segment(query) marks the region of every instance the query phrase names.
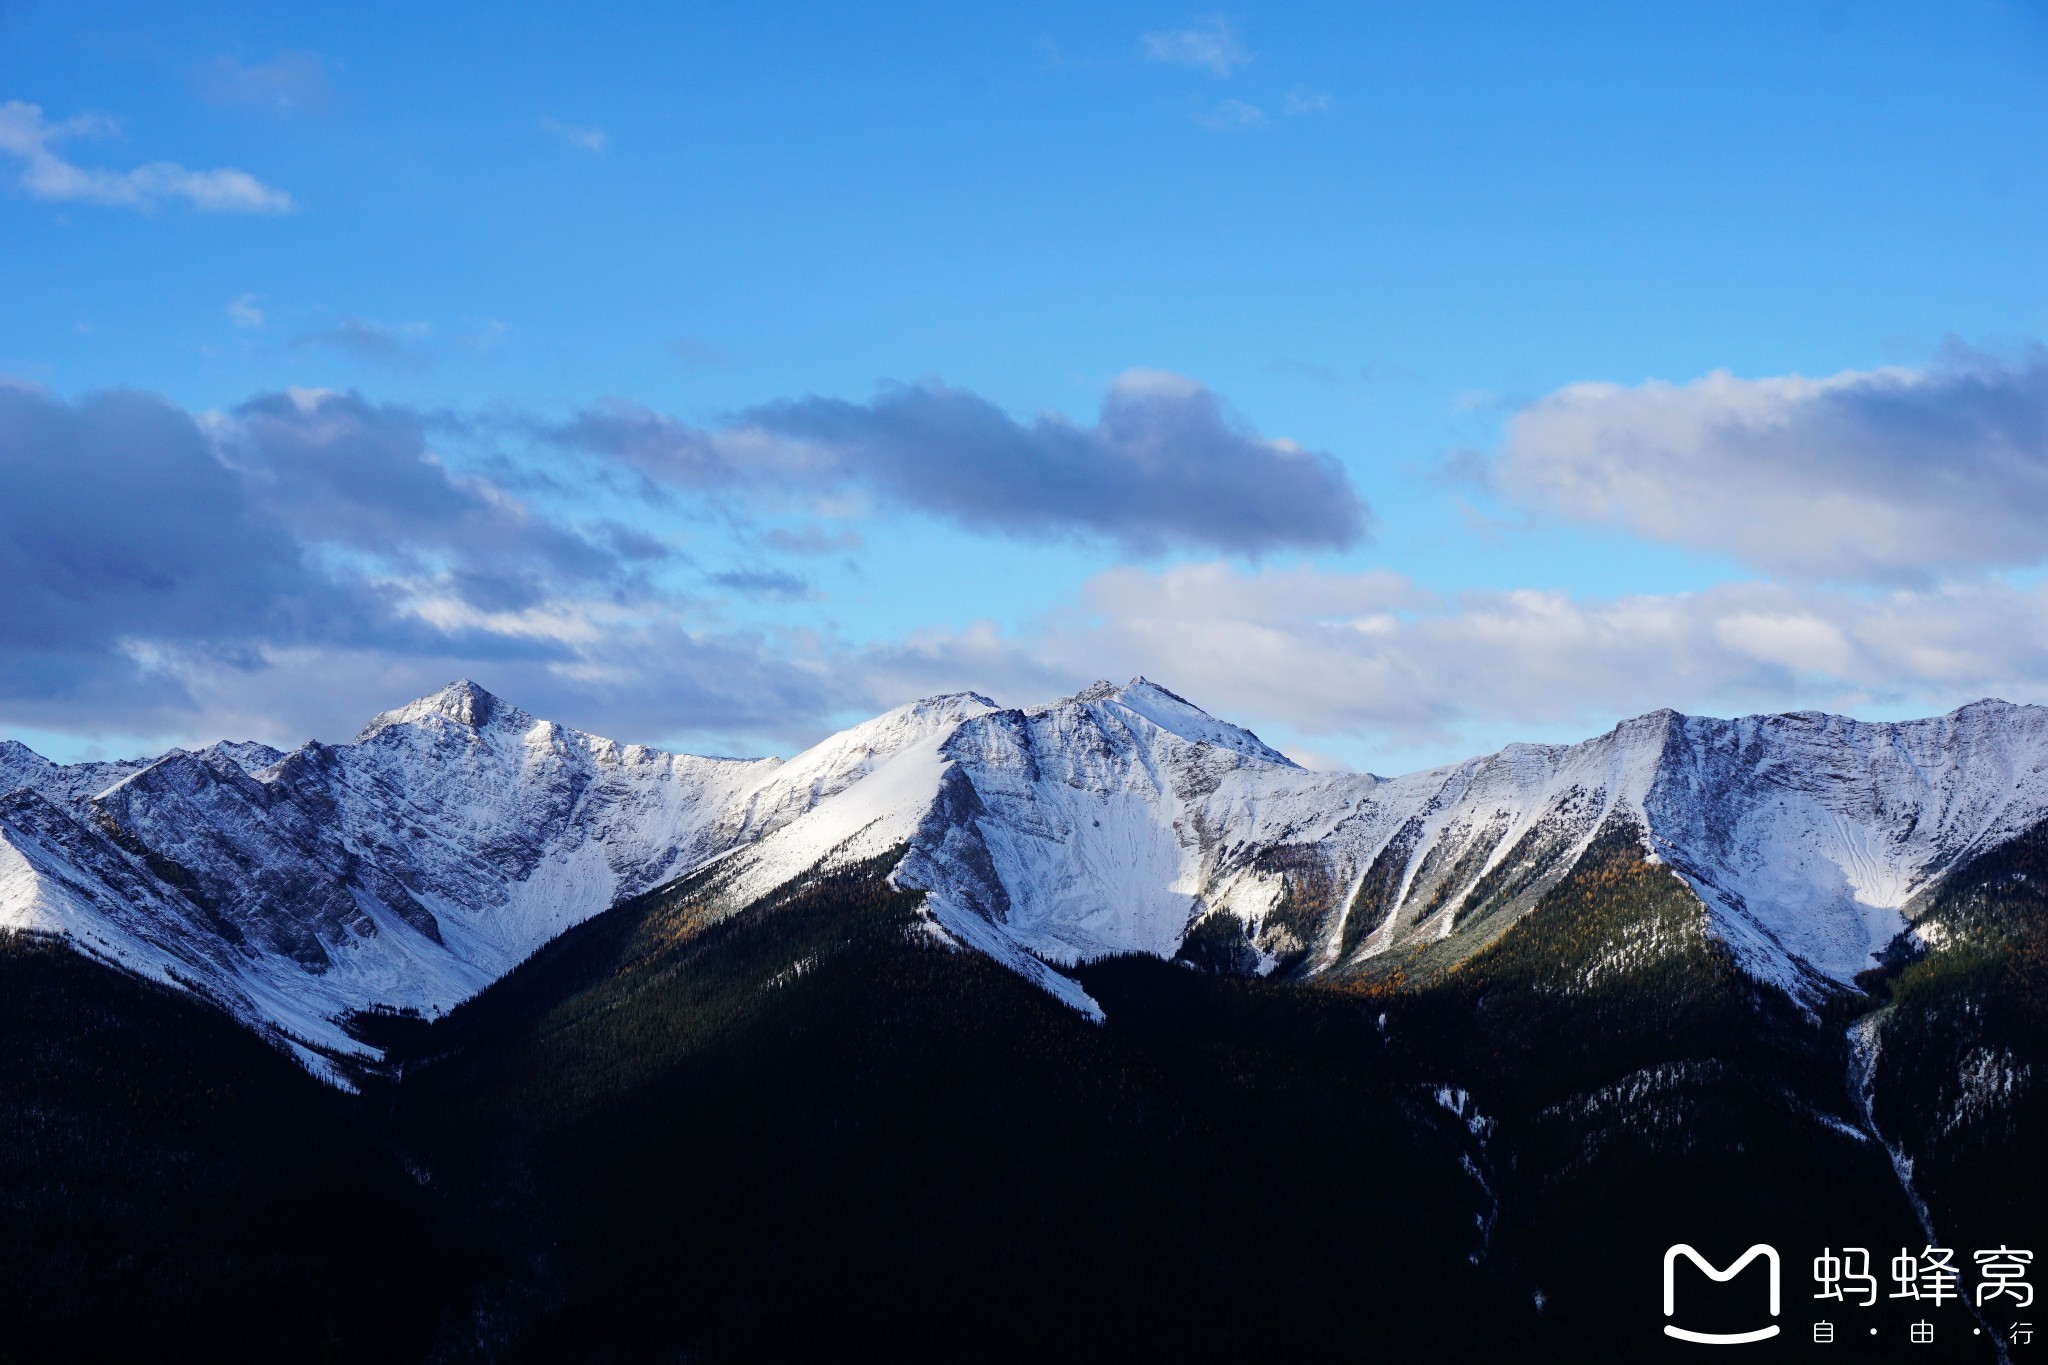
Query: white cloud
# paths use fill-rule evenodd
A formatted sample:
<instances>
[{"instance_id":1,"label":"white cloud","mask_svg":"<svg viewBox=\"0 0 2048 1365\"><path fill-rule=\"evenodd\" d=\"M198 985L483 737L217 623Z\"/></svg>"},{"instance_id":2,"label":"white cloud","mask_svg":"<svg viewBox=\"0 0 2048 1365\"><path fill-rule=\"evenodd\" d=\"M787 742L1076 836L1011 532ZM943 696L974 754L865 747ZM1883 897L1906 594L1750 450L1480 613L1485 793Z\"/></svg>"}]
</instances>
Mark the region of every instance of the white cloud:
<instances>
[{"instance_id":1,"label":"white cloud","mask_svg":"<svg viewBox=\"0 0 2048 1365\"><path fill-rule=\"evenodd\" d=\"M1219 78L1228 77L1234 69L1249 62L1252 56L1229 24L1219 16L1183 29L1146 32L1141 39L1141 52L1152 61L1201 69Z\"/></svg>"},{"instance_id":2,"label":"white cloud","mask_svg":"<svg viewBox=\"0 0 2048 1365\"><path fill-rule=\"evenodd\" d=\"M1931 367L1849 371L1822 379L1788 376L1749 380L1720 371L1686 384L1573 384L1515 414L1489 478L1497 490L1524 508L1583 522L1618 524L1638 536L1728 554L1763 571L1803 579L1923 584L1946 573L2038 564L2048 559L2048 352L2037 348L2008 361L1956 348Z\"/></svg>"},{"instance_id":3,"label":"white cloud","mask_svg":"<svg viewBox=\"0 0 2048 1365\"><path fill-rule=\"evenodd\" d=\"M242 170L229 168L195 171L170 162L154 162L124 172L82 167L62 158L52 147L66 139L109 132L114 126L105 118L89 115L54 123L46 120L39 106L14 100L0 105L0 152L20 161L19 185L35 199L57 202L81 202L149 211L166 202L181 201L200 211L232 213L284 213L293 205L288 193L269 187Z\"/></svg>"},{"instance_id":4,"label":"white cloud","mask_svg":"<svg viewBox=\"0 0 2048 1365\"><path fill-rule=\"evenodd\" d=\"M1326 93L1296 89L1287 95L1282 106L1283 113L1291 117L1327 112L1333 107L1333 98Z\"/></svg>"},{"instance_id":5,"label":"white cloud","mask_svg":"<svg viewBox=\"0 0 2048 1365\"><path fill-rule=\"evenodd\" d=\"M565 124L550 118L542 118L540 127L570 145L592 154L602 154L607 148L607 136L601 129Z\"/></svg>"},{"instance_id":6,"label":"white cloud","mask_svg":"<svg viewBox=\"0 0 2048 1365\"><path fill-rule=\"evenodd\" d=\"M465 599L433 575L385 580L393 608L429 630L416 646L259 642L249 658L164 646L153 664L183 700L118 710L117 721L223 732L246 726L272 740L345 734L373 710L466 673L534 711L621 738L789 750L824 734L834 715L869 713L931 691L973 687L1014 705L1053 698L1097 677L1152 676L1225 718L1299 737L1288 752L1312 767L1341 766L1323 750L1460 757L1536 731L1577 737L1662 706L1711 715L1797 708L1932 713L1990 694L2018 701L2048 701L2048 588L2001 585L1879 593L1750 584L1691 594L1588 599L1535 591L1433 596L1394 573L1346 574L1197 564L1156 572L1119 568L1090 581L1076 606L1015 632L986 621L867 646L805 631L714 627L680 599L617 600L575 591L499 605ZM63 725L107 708L66 703L63 717L0 698L0 720Z\"/></svg>"},{"instance_id":7,"label":"white cloud","mask_svg":"<svg viewBox=\"0 0 2048 1365\"><path fill-rule=\"evenodd\" d=\"M1928 590L1867 591L1774 584L1727 584L1700 593L1589 598L1529 590L1437 596L1390 572L1350 574L1301 569L1247 571L1219 562L1152 571L1119 567L1089 581L1076 608L1010 634L985 623L965 632L930 634L871 652L866 661L876 695L913 692L932 685L972 685L1008 697L1055 692L1090 678L1145 673L1233 719L1287 726L1297 733L1439 748L1468 731L1577 726L1589 733L1620 718L1667 706L1702 712L1877 706L1935 711L1986 695L2048 701L2048 586L2018 587L1996 581Z\"/></svg>"},{"instance_id":8,"label":"white cloud","mask_svg":"<svg viewBox=\"0 0 2048 1365\"><path fill-rule=\"evenodd\" d=\"M225 313L233 326L247 330L260 330L267 324L263 310L257 304L257 295L244 293L226 304Z\"/></svg>"}]
</instances>

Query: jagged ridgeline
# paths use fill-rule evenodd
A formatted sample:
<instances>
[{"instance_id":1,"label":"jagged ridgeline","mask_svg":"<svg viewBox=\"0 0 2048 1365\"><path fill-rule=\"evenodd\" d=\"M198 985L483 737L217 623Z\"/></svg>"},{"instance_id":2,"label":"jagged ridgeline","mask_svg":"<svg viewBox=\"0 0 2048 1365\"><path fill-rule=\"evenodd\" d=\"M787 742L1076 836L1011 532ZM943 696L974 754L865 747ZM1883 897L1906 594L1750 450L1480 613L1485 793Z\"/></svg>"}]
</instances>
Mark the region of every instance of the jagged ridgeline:
<instances>
[{"instance_id":1,"label":"jagged ridgeline","mask_svg":"<svg viewBox=\"0 0 2048 1365\"><path fill-rule=\"evenodd\" d=\"M696 758L614 743L536 719L466 682L379 717L350 745L222 746L145 763L60 766L0 745L0 901L10 1049L0 1119L29 1137L0 1154L13 1352L197 1342L219 1358L582 1359L1133 1356L1251 1353L1300 1358L1645 1360L1659 1353L1659 1253L1684 1239L1724 1260L1750 1243L2019 1245L2041 1228L2041 1179L2024 1158L2039 1140L2048 711L1988 701L1933 720L1880 726L1809 714L1724 721L1655 713L1578 746L1527 746L1401 779L1305 771L1249 733L1142 679L1019 710L966 693L906 705L784 762ZM356 1312L314 1287L368 1258L377 1309Z\"/></svg>"}]
</instances>

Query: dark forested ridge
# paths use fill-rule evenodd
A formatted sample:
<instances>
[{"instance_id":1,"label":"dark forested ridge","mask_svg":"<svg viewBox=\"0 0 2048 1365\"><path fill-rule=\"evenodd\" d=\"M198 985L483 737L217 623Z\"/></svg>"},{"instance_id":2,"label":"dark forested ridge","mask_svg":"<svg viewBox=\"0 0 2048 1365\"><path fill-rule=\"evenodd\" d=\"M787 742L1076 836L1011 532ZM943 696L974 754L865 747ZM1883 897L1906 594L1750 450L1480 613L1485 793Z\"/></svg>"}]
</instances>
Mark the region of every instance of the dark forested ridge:
<instances>
[{"instance_id":1,"label":"dark forested ridge","mask_svg":"<svg viewBox=\"0 0 2048 1365\"><path fill-rule=\"evenodd\" d=\"M1910 1207L1878 1145L1858 1134L1841 1017L1808 1018L1785 996L1745 975L1707 927L1706 910L1670 868L1648 862L1631 830L1604 831L1565 879L1495 944L1446 973L1412 972L1429 983L1400 993L1407 1027L1398 1040L1413 1067L1462 1075L1501 1128L1496 1266L1543 1289L1551 1321L1592 1358L1660 1358L1662 1252L1675 1241L1695 1245L1721 1265L1759 1241L1786 1254L1790 1340L1748 1348L1747 1359L1811 1351L1810 1258L1825 1246L1919 1244ZM1885 1319L1891 1339L1838 1342L1836 1353L1894 1359L1906 1320Z\"/></svg>"},{"instance_id":2,"label":"dark forested ridge","mask_svg":"<svg viewBox=\"0 0 2048 1365\"><path fill-rule=\"evenodd\" d=\"M152 1359L180 1343L220 1359L417 1359L432 1348L441 1300L485 1271L432 1195L421 1188L361 1106L316 1080L229 1017L194 998L134 979L46 940L0 934L0 1262L0 1361Z\"/></svg>"},{"instance_id":3,"label":"dark forested ridge","mask_svg":"<svg viewBox=\"0 0 2048 1365\"><path fill-rule=\"evenodd\" d=\"M1993 1181L1971 1162L2019 1159L2042 1129L2027 1082L1995 1082L2038 1064L2041 917L2030 844L1958 876L1932 910L1977 956L1903 955L1860 996L1809 1014L1737 971L1684 884L1614 830L1524 917L1468 961L1317 983L1248 979L1226 935L1179 962L1114 958L1075 971L1108 1016L1096 1026L989 960L948 946L879 862L803 881L734 917L714 920L688 880L638 898L567 933L471 1003L436 1023L383 1015L357 1021L389 1054L353 1097L328 1089L201 1001L141 983L43 941L0 946L1 1360L125 1358L154 1353L229 1360L550 1361L957 1359L1653 1360L1699 1352L1660 1337L1659 1255L1684 1239L1722 1263L1756 1240L1785 1250L1787 1337L1743 1359L1806 1355L1814 1312L1803 1257L1844 1242L1894 1248L1921 1236L1888 1157L1862 1126L1847 1035L1856 1015L1883 1012L1874 1109L1880 1128L1917 1154L1933 1215L1969 1236L2033 1237L2041 1177L2017 1164ZM1898 1359L1904 1319L1887 1307L1864 1319L1896 1334L1838 1344L1843 1359ZM1991 1359L1963 1326L1925 1359Z\"/></svg>"},{"instance_id":4,"label":"dark forested ridge","mask_svg":"<svg viewBox=\"0 0 2048 1365\"><path fill-rule=\"evenodd\" d=\"M1978 858L1945 881L1921 916L1933 952L1900 954L1878 988L1889 1006L1875 1014L1874 1117L1914 1161L1915 1182L1937 1227L1969 1245L1995 1245L2015 1235L2010 1229L2048 1230L2048 1179L2042 1176L2043 1136L2048 1130L2048 991L2048 827L2042 825Z\"/></svg>"},{"instance_id":5,"label":"dark forested ridge","mask_svg":"<svg viewBox=\"0 0 2048 1365\"><path fill-rule=\"evenodd\" d=\"M518 1212L554 1257L531 1285L507 1359L660 1358L682 1346L706 1358L1127 1358L1159 1351L1339 1356L1368 1318L1378 1339L1420 1351L1435 1329L1407 1306L1454 1287L1503 1326L1534 1311L1467 1261L1482 1195L1458 1162L1468 1137L1456 1119L1381 1065L1372 1027L1352 1004L1144 962L1100 964L1086 981L1132 1029L1099 1029L990 961L944 947L872 868L814 884L694 935L686 892L641 903L629 935L568 941L511 985L550 1008L484 1024L491 998L412 1039L405 1080L392 1090L393 1129L451 1181L495 1189L515 1170L532 1200Z\"/></svg>"}]
</instances>

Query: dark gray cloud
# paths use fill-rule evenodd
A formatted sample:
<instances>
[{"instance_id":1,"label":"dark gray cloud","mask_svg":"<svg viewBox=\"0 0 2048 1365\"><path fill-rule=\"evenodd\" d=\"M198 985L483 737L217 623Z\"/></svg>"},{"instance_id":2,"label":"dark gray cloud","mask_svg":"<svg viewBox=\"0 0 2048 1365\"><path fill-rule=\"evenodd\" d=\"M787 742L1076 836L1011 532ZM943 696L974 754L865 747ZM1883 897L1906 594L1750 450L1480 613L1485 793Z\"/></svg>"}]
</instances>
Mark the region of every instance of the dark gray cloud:
<instances>
[{"instance_id":1,"label":"dark gray cloud","mask_svg":"<svg viewBox=\"0 0 2048 1365\"><path fill-rule=\"evenodd\" d=\"M193 414L156 395L115 391L72 400L0 380L0 580L8 585L0 626L0 725L191 738L343 739L372 712L466 674L541 714L623 738L715 749L805 743L841 719L902 701L895 676L828 629L737 628L718 602L670 586L682 574L728 598L795 599L812 591L804 575L757 562L713 570L635 525L570 519L580 470L566 461L549 470L493 447L509 430L501 420L431 413L322 389L261 394L227 411ZM867 406L810 400L758 409L715 431L698 431L628 408L585 413L577 444L609 449L600 469L660 480L680 503L695 489L733 495L866 496L920 508L981 529L1026 536L1094 534L1138 544L1220 544L1238 551L1356 539L1367 514L1334 462L1252 434L1201 387L1161 376L1127 376L1110 395L1096 424L1013 420L974 396L931 386L890 391ZM836 521L759 533L761 552L818 555L857 549L860 537Z\"/></svg>"},{"instance_id":2,"label":"dark gray cloud","mask_svg":"<svg viewBox=\"0 0 2048 1365\"><path fill-rule=\"evenodd\" d=\"M1020 423L980 396L934 383L887 388L870 404L812 397L756 406L716 429L692 426L637 405L615 402L588 409L551 433L557 440L625 462L655 481L684 489L823 494L858 488L889 502L946 518L971 530L1029 538L1095 535L1143 552L1182 546L1253 555L1288 548L1344 548L1365 539L1372 513L1334 456L1259 436L1204 386L1177 376L1135 371L1121 377L1104 398L1097 423L1086 427L1051 414Z\"/></svg>"},{"instance_id":3,"label":"dark gray cloud","mask_svg":"<svg viewBox=\"0 0 2048 1365\"><path fill-rule=\"evenodd\" d=\"M2006 359L1955 347L1929 367L1851 371L1820 380L1790 375L1749 381L1721 371L1687 384L1572 384L1524 408L1511 421L1503 451L1482 473L1501 493L1530 510L1587 522L1615 522L1641 536L1729 554L1767 572L1808 579L1915 584L1954 573L2048 562L2048 351L2038 347Z\"/></svg>"},{"instance_id":4,"label":"dark gray cloud","mask_svg":"<svg viewBox=\"0 0 2048 1365\"><path fill-rule=\"evenodd\" d=\"M247 481L215 459L209 439L190 415L152 395L108 392L69 405L33 388L0 383L0 581L6 582L6 609L0 619L0 695L105 701L117 691L135 698L175 696L175 682L148 667L149 642L167 642L230 661L261 640L287 646L310 638L355 639L373 632L382 608L373 593L345 588L310 567L302 543L256 503Z\"/></svg>"},{"instance_id":5,"label":"dark gray cloud","mask_svg":"<svg viewBox=\"0 0 2048 1365\"><path fill-rule=\"evenodd\" d=\"M285 680L356 679L356 705L389 703L388 681L452 673L500 673L550 697L572 689L562 678L639 678L642 661L726 669L735 688L783 668L743 638L689 633L672 623L675 604L644 577L669 551L646 533L608 522L582 528L542 514L481 477L455 473L436 458L420 415L346 394L302 391L260 396L227 413L194 415L155 395L118 391L67 401L32 386L0 382L0 723L68 729L186 733L230 696L246 707L234 729L286 740L307 735L286 722L313 719L302 696L281 689ZM608 636L589 622L630 608L633 622ZM690 683L670 677L651 690L686 696ZM763 695L802 696L786 684Z\"/></svg>"},{"instance_id":6,"label":"dark gray cloud","mask_svg":"<svg viewBox=\"0 0 2048 1365\"><path fill-rule=\"evenodd\" d=\"M247 481L249 496L303 542L343 546L412 573L444 568L476 589L469 600L501 610L524 606L552 588L633 581L632 564L664 557L664 547L643 533L614 524L602 527L596 540L548 519L482 478L456 476L431 452L423 417L407 407L372 404L355 394L300 391L260 396L241 405L216 428L221 454Z\"/></svg>"}]
</instances>

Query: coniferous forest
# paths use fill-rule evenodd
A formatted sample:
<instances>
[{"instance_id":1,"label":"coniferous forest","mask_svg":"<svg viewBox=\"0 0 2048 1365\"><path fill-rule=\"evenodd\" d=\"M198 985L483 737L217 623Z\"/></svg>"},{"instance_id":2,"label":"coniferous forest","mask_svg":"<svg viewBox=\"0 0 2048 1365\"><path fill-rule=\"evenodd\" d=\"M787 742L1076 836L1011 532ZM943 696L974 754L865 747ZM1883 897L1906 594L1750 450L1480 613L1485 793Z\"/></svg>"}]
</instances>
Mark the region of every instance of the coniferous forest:
<instances>
[{"instance_id":1,"label":"coniferous forest","mask_svg":"<svg viewBox=\"0 0 2048 1365\"><path fill-rule=\"evenodd\" d=\"M809 878L730 918L713 918L687 879L586 921L445 1019L365 1015L354 1026L387 1057L343 1094L210 1007L24 936L0 950L0 1208L0 1360L117 1359L165 1353L220 1360L539 1361L962 1359L1645 1360L1684 1350L1659 1338L1658 1259L1674 1228L1721 1263L1756 1240L1787 1248L1788 1336L1754 1358L1810 1351L1802 1249L1924 1241L1887 1155L1856 1131L1849 1030L1859 1016L1890 1010L1879 1122L1921 1146L1921 1195L1964 1244L2040 1225L2041 1179L2026 1163L2039 1106L2002 1109L1996 1125L1943 1124L1973 1048L2039 1049L2042 906L2016 861L1961 878L1934 913L1998 924L2004 950L1959 961L1898 960L1817 1017L1738 971L1681 881L1621 836L1605 838L1531 912L1469 961L1311 983L1239 975L1224 945L1197 934L1180 961L1116 958L1075 969L1108 1018L1098 1026L984 957L951 948L886 877L891 859ZM1896 1359L1890 1342L1841 1341L1843 1358ZM1938 1359L1991 1359L1958 1332Z\"/></svg>"}]
</instances>

